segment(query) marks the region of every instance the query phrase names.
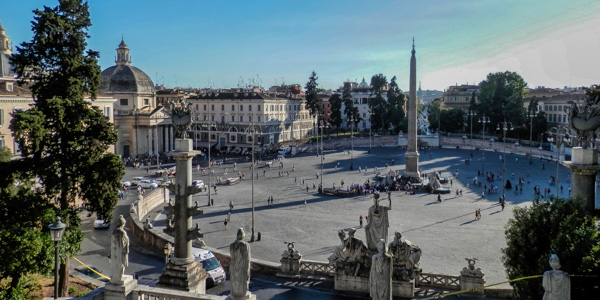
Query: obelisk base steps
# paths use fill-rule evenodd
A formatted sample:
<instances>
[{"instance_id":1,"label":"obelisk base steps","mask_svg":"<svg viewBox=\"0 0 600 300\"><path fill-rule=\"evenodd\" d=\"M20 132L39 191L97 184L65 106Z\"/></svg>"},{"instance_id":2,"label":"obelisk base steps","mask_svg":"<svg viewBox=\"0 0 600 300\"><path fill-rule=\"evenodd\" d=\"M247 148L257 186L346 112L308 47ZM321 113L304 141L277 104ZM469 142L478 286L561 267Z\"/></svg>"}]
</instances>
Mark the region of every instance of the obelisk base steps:
<instances>
[{"instance_id":1,"label":"obelisk base steps","mask_svg":"<svg viewBox=\"0 0 600 300\"><path fill-rule=\"evenodd\" d=\"M407 152L405 155L406 167L406 169L403 175L417 178L420 178L419 165L419 153L417 152Z\"/></svg>"}]
</instances>

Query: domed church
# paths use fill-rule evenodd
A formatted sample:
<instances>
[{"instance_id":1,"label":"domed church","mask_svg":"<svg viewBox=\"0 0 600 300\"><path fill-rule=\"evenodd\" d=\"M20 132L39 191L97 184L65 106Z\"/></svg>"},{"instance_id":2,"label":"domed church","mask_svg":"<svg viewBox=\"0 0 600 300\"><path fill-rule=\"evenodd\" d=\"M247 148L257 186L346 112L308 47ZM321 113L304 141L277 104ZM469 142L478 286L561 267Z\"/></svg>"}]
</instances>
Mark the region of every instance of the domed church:
<instances>
[{"instance_id":1,"label":"domed church","mask_svg":"<svg viewBox=\"0 0 600 300\"><path fill-rule=\"evenodd\" d=\"M118 140L115 152L125 158L147 155L155 156L160 153L174 150L174 129L169 115L164 108L156 103L156 94L153 82L149 76L137 67L131 65L130 51L123 39L116 50L117 54L115 61L116 65L106 68L101 74L101 83L99 89L99 94L110 96L117 99L114 109L115 126L118 132Z\"/></svg>"}]
</instances>

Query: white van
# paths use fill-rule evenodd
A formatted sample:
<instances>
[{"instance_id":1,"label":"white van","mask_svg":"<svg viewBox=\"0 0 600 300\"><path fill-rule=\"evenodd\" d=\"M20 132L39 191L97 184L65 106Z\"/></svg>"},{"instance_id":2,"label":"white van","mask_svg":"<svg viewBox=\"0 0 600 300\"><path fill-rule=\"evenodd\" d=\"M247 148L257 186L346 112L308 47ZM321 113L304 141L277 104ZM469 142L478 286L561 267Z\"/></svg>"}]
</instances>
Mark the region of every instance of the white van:
<instances>
[{"instance_id":1,"label":"white van","mask_svg":"<svg viewBox=\"0 0 600 300\"><path fill-rule=\"evenodd\" d=\"M220 263L211 251L205 249L192 247L192 254L198 262L200 262L207 273L208 277L206 281L206 286L211 287L216 285L226 280L226 275L224 270Z\"/></svg>"}]
</instances>

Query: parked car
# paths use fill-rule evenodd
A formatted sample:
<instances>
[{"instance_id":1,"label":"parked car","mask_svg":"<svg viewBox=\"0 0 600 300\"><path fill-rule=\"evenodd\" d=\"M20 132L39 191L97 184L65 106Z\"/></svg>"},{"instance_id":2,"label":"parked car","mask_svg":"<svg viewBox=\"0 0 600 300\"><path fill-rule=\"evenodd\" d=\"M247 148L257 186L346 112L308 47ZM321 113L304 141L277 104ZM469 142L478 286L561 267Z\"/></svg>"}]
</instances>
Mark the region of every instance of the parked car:
<instances>
[{"instance_id":1,"label":"parked car","mask_svg":"<svg viewBox=\"0 0 600 300\"><path fill-rule=\"evenodd\" d=\"M142 180L138 182L138 186L139 186L146 189L149 188L157 188L158 186L159 185L155 182L151 180L145 179Z\"/></svg>"},{"instance_id":2,"label":"parked car","mask_svg":"<svg viewBox=\"0 0 600 300\"><path fill-rule=\"evenodd\" d=\"M129 187L133 184L129 181L123 179L120 181L122 186Z\"/></svg>"},{"instance_id":3,"label":"parked car","mask_svg":"<svg viewBox=\"0 0 600 300\"><path fill-rule=\"evenodd\" d=\"M110 227L110 222L107 222L106 220L99 218L94 221L94 229L106 229Z\"/></svg>"},{"instance_id":4,"label":"parked car","mask_svg":"<svg viewBox=\"0 0 600 300\"><path fill-rule=\"evenodd\" d=\"M168 178L165 182L163 179L164 178L158 178L154 180L159 186L163 184L163 180L164 182L164 184L167 185L171 184L171 180L168 180Z\"/></svg>"},{"instance_id":5,"label":"parked car","mask_svg":"<svg viewBox=\"0 0 600 300\"><path fill-rule=\"evenodd\" d=\"M141 180L146 180L146 178L144 177L135 177L131 180L131 184L134 185L136 185L137 186Z\"/></svg>"},{"instance_id":6,"label":"parked car","mask_svg":"<svg viewBox=\"0 0 600 300\"><path fill-rule=\"evenodd\" d=\"M77 266L79 267L75 267L75 270L87 276L97 279L101 281L107 282L109 281L105 278L97 274L101 274L101 272L97 267L93 266L89 266L89 268L85 266Z\"/></svg>"},{"instance_id":7,"label":"parked car","mask_svg":"<svg viewBox=\"0 0 600 300\"><path fill-rule=\"evenodd\" d=\"M192 186L195 186L197 188L204 188L205 186L204 182L201 180L193 180L192 182Z\"/></svg>"}]
</instances>

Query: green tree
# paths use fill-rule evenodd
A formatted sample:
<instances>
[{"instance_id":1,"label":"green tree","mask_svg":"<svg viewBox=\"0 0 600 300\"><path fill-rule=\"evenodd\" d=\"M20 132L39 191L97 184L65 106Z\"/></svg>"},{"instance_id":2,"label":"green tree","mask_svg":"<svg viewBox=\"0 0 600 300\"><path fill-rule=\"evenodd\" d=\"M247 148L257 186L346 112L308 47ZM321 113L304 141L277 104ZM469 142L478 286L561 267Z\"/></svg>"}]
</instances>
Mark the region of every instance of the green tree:
<instances>
[{"instance_id":1,"label":"green tree","mask_svg":"<svg viewBox=\"0 0 600 300\"><path fill-rule=\"evenodd\" d=\"M351 91L351 86L349 82L345 82L343 87L342 96L342 100L344 104L344 113L346 117L347 120L354 120L355 125L357 125L360 120L362 120L359 113L358 107L355 106L352 98Z\"/></svg>"},{"instance_id":2,"label":"green tree","mask_svg":"<svg viewBox=\"0 0 600 300\"><path fill-rule=\"evenodd\" d=\"M0 148L0 162L6 162L11 160L12 154L11 150L7 147L4 147Z\"/></svg>"},{"instance_id":3,"label":"green tree","mask_svg":"<svg viewBox=\"0 0 600 300\"><path fill-rule=\"evenodd\" d=\"M329 122L331 125L336 127L336 131L341 126L342 122L342 99L340 95L336 93L331 96L329 100L331 109L331 114L329 120Z\"/></svg>"},{"instance_id":4,"label":"green tree","mask_svg":"<svg viewBox=\"0 0 600 300\"><path fill-rule=\"evenodd\" d=\"M503 121L511 122L515 126L519 126L524 123L525 109L523 103L523 98L525 97L527 89L527 84L521 76L514 72L506 72L490 73L485 80L480 83L480 89L478 111L480 115L484 115L489 117L492 125L493 126Z\"/></svg>"},{"instance_id":5,"label":"green tree","mask_svg":"<svg viewBox=\"0 0 600 300\"><path fill-rule=\"evenodd\" d=\"M397 81L396 75L391 79L387 93L387 98L389 106L387 113L387 119L393 128L394 134L398 134L402 129L402 122L405 117L404 106L406 99L404 93L400 89L397 84L396 79Z\"/></svg>"},{"instance_id":6,"label":"green tree","mask_svg":"<svg viewBox=\"0 0 600 300\"><path fill-rule=\"evenodd\" d=\"M101 71L97 63L98 52L87 50L87 30L91 23L87 3L80 0L59 0L59 5L53 8L46 7L42 10L35 10L32 25L33 41L22 43L12 57L13 64L21 82L30 82L35 104L30 110L14 113L10 127L22 153L20 160L27 162L31 175L43 184L35 190L48 201L55 204L55 210L68 226L64 236L63 248L67 257L73 256L79 251L83 235L79 227L81 221L76 212L76 200L82 200L91 211L110 219L117 200L117 193L124 170L123 162L115 154L107 152L117 139L117 134L113 125L93 103L85 100L86 96L95 99ZM59 296L67 295L68 285L68 258L61 262Z\"/></svg>"},{"instance_id":7,"label":"green tree","mask_svg":"<svg viewBox=\"0 0 600 300\"><path fill-rule=\"evenodd\" d=\"M382 74L376 74L371 79L371 87L374 97L370 97L368 101L369 110L372 115L370 119L371 123L371 128L375 130L386 130L388 127L389 121L386 117L389 110L389 106L387 101L383 97L383 92L388 83L386 77Z\"/></svg>"},{"instance_id":8,"label":"green tree","mask_svg":"<svg viewBox=\"0 0 600 300\"><path fill-rule=\"evenodd\" d=\"M530 207L515 207L513 212L514 216L506 223L505 232L508 247L502 249L502 259L509 279L514 279L526 276L541 275L545 270L549 270L548 259L551 253L557 254L561 260L562 270L570 274L585 275L600 274L600 234L594 218L586 212L582 202L577 200L558 199L551 197L549 201L539 201L535 199ZM571 277L571 299L591 299L600 294L597 278L579 277ZM541 299L542 292L541 278L519 281L512 283L516 299Z\"/></svg>"},{"instance_id":9,"label":"green tree","mask_svg":"<svg viewBox=\"0 0 600 300\"><path fill-rule=\"evenodd\" d=\"M316 133L316 124L314 121L314 117L320 114L321 110L320 100L318 96L318 84L317 82L318 78L315 71L310 74L309 81L305 84L306 106L309 111L310 116L313 117L313 129Z\"/></svg>"},{"instance_id":10,"label":"green tree","mask_svg":"<svg viewBox=\"0 0 600 300\"><path fill-rule=\"evenodd\" d=\"M464 119L465 114L463 110L458 108L455 108L447 110L441 110L441 128L446 132L457 132L463 129L463 125Z\"/></svg>"},{"instance_id":11,"label":"green tree","mask_svg":"<svg viewBox=\"0 0 600 300\"><path fill-rule=\"evenodd\" d=\"M441 98L437 98L432 100L428 107L428 113L429 129L432 130L437 131L439 128L441 124L440 123L440 116L442 103L442 99Z\"/></svg>"},{"instance_id":12,"label":"green tree","mask_svg":"<svg viewBox=\"0 0 600 300\"><path fill-rule=\"evenodd\" d=\"M540 134L546 132L547 128L547 121L546 114L542 111L537 109L538 105L537 97L533 97L529 103L527 110L527 113L526 117L528 122L526 122L527 135L529 138L530 131L529 131L532 127L533 129L531 132L532 137L532 141L535 141ZM528 116L533 114L534 116L531 121Z\"/></svg>"}]
</instances>

